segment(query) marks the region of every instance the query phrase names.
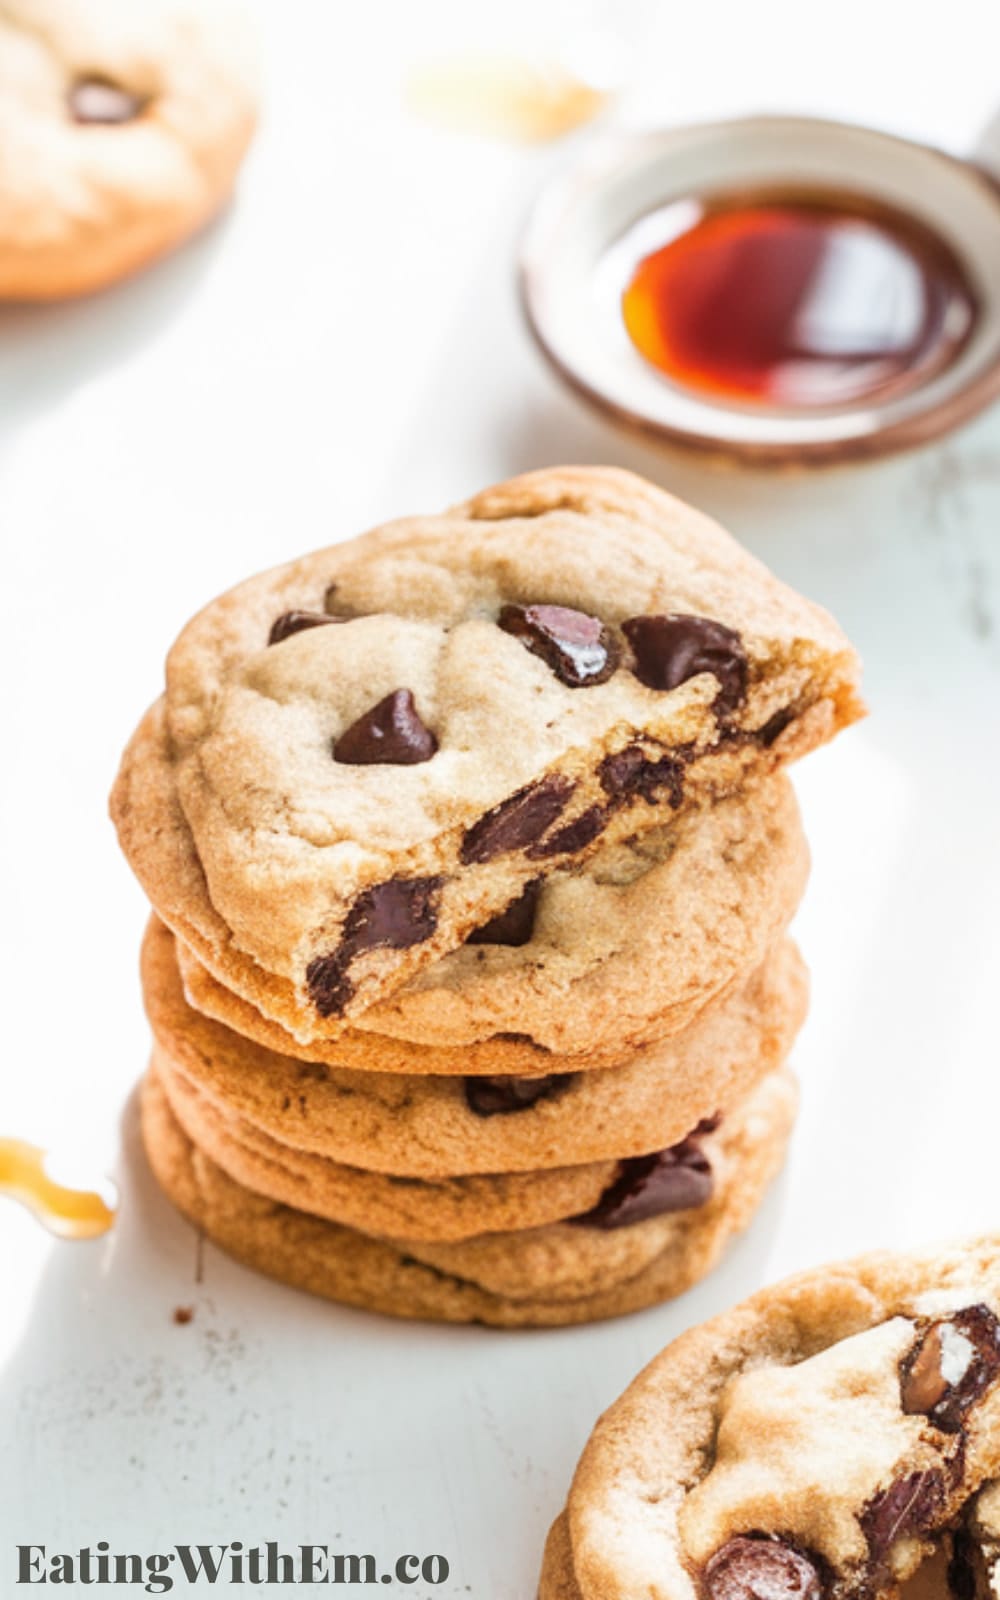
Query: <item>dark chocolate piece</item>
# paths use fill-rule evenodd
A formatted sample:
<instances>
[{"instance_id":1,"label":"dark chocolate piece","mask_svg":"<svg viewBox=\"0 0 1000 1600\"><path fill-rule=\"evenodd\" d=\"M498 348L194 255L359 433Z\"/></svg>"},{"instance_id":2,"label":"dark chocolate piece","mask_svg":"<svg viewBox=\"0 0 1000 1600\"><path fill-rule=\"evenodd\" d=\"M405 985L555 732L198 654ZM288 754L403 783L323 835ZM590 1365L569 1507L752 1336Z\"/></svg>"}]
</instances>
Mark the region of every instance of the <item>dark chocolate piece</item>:
<instances>
[{"instance_id":1,"label":"dark chocolate piece","mask_svg":"<svg viewBox=\"0 0 1000 1600\"><path fill-rule=\"evenodd\" d=\"M936 1468L928 1468L907 1474L876 1495L864 1506L859 1519L873 1563L880 1564L898 1539L923 1533L933 1527L943 1508L946 1489L944 1472Z\"/></svg>"},{"instance_id":2,"label":"dark chocolate piece","mask_svg":"<svg viewBox=\"0 0 1000 1600\"><path fill-rule=\"evenodd\" d=\"M722 624L709 618L680 614L634 617L621 625L635 657L635 673L644 684L655 690L671 690L693 677L706 672L714 675L720 685L712 707L718 715L726 715L735 710L745 698L748 672L746 653L739 634Z\"/></svg>"},{"instance_id":3,"label":"dark chocolate piece","mask_svg":"<svg viewBox=\"0 0 1000 1600\"><path fill-rule=\"evenodd\" d=\"M755 1535L734 1537L719 1549L706 1565L703 1575L703 1588L709 1600L822 1600L824 1589L817 1567L805 1554L778 1539Z\"/></svg>"},{"instance_id":4,"label":"dark chocolate piece","mask_svg":"<svg viewBox=\"0 0 1000 1600\"><path fill-rule=\"evenodd\" d=\"M292 635L305 630L335 622L341 620L322 613L305 610L292 610L279 616L272 625L268 640L269 646L280 643Z\"/></svg>"},{"instance_id":5,"label":"dark chocolate piece","mask_svg":"<svg viewBox=\"0 0 1000 1600\"><path fill-rule=\"evenodd\" d=\"M528 943L532 936L541 884L539 880L531 880L520 894L502 911L468 936L467 944L487 944L520 947Z\"/></svg>"},{"instance_id":6,"label":"dark chocolate piece","mask_svg":"<svg viewBox=\"0 0 1000 1600\"><path fill-rule=\"evenodd\" d=\"M529 859L543 859L562 853L579 852L600 835L606 825L610 810L608 806L595 804L570 821L527 849L526 854Z\"/></svg>"},{"instance_id":7,"label":"dark chocolate piece","mask_svg":"<svg viewBox=\"0 0 1000 1600\"><path fill-rule=\"evenodd\" d=\"M306 980L310 995L321 1016L340 1015L355 990L347 972L350 962L358 955L376 948L404 949L430 938L437 926L437 895L443 880L439 876L409 879L392 879L364 891L353 904L345 921L342 939L336 950L313 960L307 968Z\"/></svg>"},{"instance_id":8,"label":"dark chocolate piece","mask_svg":"<svg viewBox=\"0 0 1000 1600\"><path fill-rule=\"evenodd\" d=\"M526 786L489 811L467 830L461 848L460 857L463 864L484 863L503 853L523 850L542 836L565 808L576 786L574 779L559 775L551 775Z\"/></svg>"},{"instance_id":9,"label":"dark chocolate piece","mask_svg":"<svg viewBox=\"0 0 1000 1600\"><path fill-rule=\"evenodd\" d=\"M342 954L339 949L328 954L315 958L309 964L306 970L306 982L310 997L319 1015L325 1017L341 1015L354 993L355 987L347 975L347 968L351 958Z\"/></svg>"},{"instance_id":10,"label":"dark chocolate piece","mask_svg":"<svg viewBox=\"0 0 1000 1600\"><path fill-rule=\"evenodd\" d=\"M405 765L421 764L431 759L438 747L437 738L424 724L417 711L413 695L409 689L401 688L390 693L348 727L333 744L333 757L339 763L357 765L382 764Z\"/></svg>"},{"instance_id":11,"label":"dark chocolate piece","mask_svg":"<svg viewBox=\"0 0 1000 1600\"><path fill-rule=\"evenodd\" d=\"M599 684L611 676L618 663L620 651L612 635L600 619L583 612L557 605L537 604L526 606L507 604L501 608L497 625L503 630L519 638L531 652L543 659L561 681L571 688Z\"/></svg>"},{"instance_id":12,"label":"dark chocolate piece","mask_svg":"<svg viewBox=\"0 0 1000 1600\"><path fill-rule=\"evenodd\" d=\"M682 802L687 749L659 757L649 755L640 746L631 746L604 758L598 769L599 783L614 804L622 804L637 795L650 804L656 804L665 796L672 809L677 809Z\"/></svg>"},{"instance_id":13,"label":"dark chocolate piece","mask_svg":"<svg viewBox=\"0 0 1000 1600\"><path fill-rule=\"evenodd\" d=\"M759 744L766 748L770 748L794 719L795 714L791 708L783 708L772 715L762 727L756 730L754 736Z\"/></svg>"},{"instance_id":14,"label":"dark chocolate piece","mask_svg":"<svg viewBox=\"0 0 1000 1600\"><path fill-rule=\"evenodd\" d=\"M1000 1374L1000 1322L987 1305L977 1304L928 1324L900 1365L900 1391L903 1412L924 1415L944 1433L960 1432L968 1412Z\"/></svg>"},{"instance_id":15,"label":"dark chocolate piece","mask_svg":"<svg viewBox=\"0 0 1000 1600\"><path fill-rule=\"evenodd\" d=\"M987 1592L985 1584L980 1583L979 1574L984 1566L981 1550L966 1528L957 1528L951 1537L947 1566L947 1581L950 1594L957 1600L977 1600L978 1595Z\"/></svg>"},{"instance_id":16,"label":"dark chocolate piece","mask_svg":"<svg viewBox=\"0 0 1000 1600\"><path fill-rule=\"evenodd\" d=\"M679 1143L660 1152L623 1161L619 1175L591 1210L572 1220L580 1224L610 1230L640 1222L659 1215L700 1206L709 1200L714 1186L712 1168L698 1141L698 1135L709 1130L701 1126Z\"/></svg>"},{"instance_id":17,"label":"dark chocolate piece","mask_svg":"<svg viewBox=\"0 0 1000 1600\"><path fill-rule=\"evenodd\" d=\"M137 119L145 109L149 101L149 96L135 94L109 79L92 76L77 79L69 89L68 104L72 117L77 123L89 125L120 125Z\"/></svg>"},{"instance_id":18,"label":"dark chocolate piece","mask_svg":"<svg viewBox=\"0 0 1000 1600\"><path fill-rule=\"evenodd\" d=\"M470 1110L479 1117L510 1114L531 1107L540 1101L556 1098L570 1086L576 1076L573 1072L535 1077L523 1077L508 1075L468 1077L464 1080L466 1100Z\"/></svg>"}]
</instances>

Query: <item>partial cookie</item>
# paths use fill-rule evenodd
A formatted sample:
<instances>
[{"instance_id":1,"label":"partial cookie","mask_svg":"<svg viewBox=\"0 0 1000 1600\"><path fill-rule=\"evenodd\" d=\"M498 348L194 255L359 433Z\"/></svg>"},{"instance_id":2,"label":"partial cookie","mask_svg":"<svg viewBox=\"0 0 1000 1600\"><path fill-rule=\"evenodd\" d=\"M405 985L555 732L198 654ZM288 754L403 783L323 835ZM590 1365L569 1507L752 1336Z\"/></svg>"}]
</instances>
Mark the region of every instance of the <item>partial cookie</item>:
<instances>
[{"instance_id":1,"label":"partial cookie","mask_svg":"<svg viewBox=\"0 0 1000 1600\"><path fill-rule=\"evenodd\" d=\"M174 1066L214 1103L296 1150L311 1151L373 1171L427 1179L465 1173L515 1172L643 1154L676 1143L698 1123L738 1100L786 1057L806 1012L807 981L803 963L791 941L784 941L750 978L710 1006L681 1035L638 1053L614 1069L531 1078L469 1078L363 1072L301 1062L262 1048L190 1008L180 985L173 935L153 918L144 939L142 969L145 1003L155 1038Z\"/></svg>"},{"instance_id":2,"label":"partial cookie","mask_svg":"<svg viewBox=\"0 0 1000 1600\"><path fill-rule=\"evenodd\" d=\"M236 1180L255 1191L323 1218L411 1244L463 1242L487 1234L508 1234L573 1220L605 1228L701 1206L710 1199L716 1187L726 1128L742 1119L745 1108L735 1105L687 1130L683 1138L667 1148L637 1156L516 1173L499 1172L426 1179L388 1175L341 1163L315 1151L302 1151L276 1139L202 1093L174 1066L166 1053L156 1045L151 1065L181 1126L192 1141Z\"/></svg>"},{"instance_id":3,"label":"partial cookie","mask_svg":"<svg viewBox=\"0 0 1000 1600\"><path fill-rule=\"evenodd\" d=\"M979 1579L997 1563L996 1489L981 1492L1000 1475L1000 1238L994 1236L920 1255L875 1254L794 1277L683 1336L657 1357L599 1422L578 1466L566 1510L548 1542L540 1600L761 1600L860 1600L893 1595L942 1549L955 1596L987 1594Z\"/></svg>"},{"instance_id":4,"label":"partial cookie","mask_svg":"<svg viewBox=\"0 0 1000 1600\"><path fill-rule=\"evenodd\" d=\"M226 201L255 126L257 94L253 36L246 10L234 0L7 0L0 12L0 298L47 299L97 290L164 254L208 221Z\"/></svg>"},{"instance_id":5,"label":"partial cookie","mask_svg":"<svg viewBox=\"0 0 1000 1600\"><path fill-rule=\"evenodd\" d=\"M608 844L655 829L673 811L734 790L812 748L860 714L857 658L830 617L783 587L714 523L624 472L580 468L534 474L490 491L446 516L402 521L249 581L213 603L184 630L168 659L164 741L156 754L146 727L127 752L112 804L123 845L158 911L170 922L164 858L187 844L154 840L138 814L158 761L165 761L178 804L174 825L189 828L211 902L242 958L291 984L298 1007L334 1022L356 1017L511 906L530 884Z\"/></svg>"},{"instance_id":6,"label":"partial cookie","mask_svg":"<svg viewBox=\"0 0 1000 1600\"><path fill-rule=\"evenodd\" d=\"M447 1246L399 1246L274 1203L235 1183L185 1136L153 1074L145 1080L142 1099L143 1134L153 1170L169 1197L207 1236L248 1265L288 1283L335 1300L402 1317L508 1326L538 1326L584 1322L621 1314L680 1294L712 1269L729 1239L747 1225L782 1160L796 1104L793 1080L779 1072L762 1089L758 1108L728 1134L722 1164L726 1173L708 1205L612 1230L564 1225Z\"/></svg>"},{"instance_id":7,"label":"partial cookie","mask_svg":"<svg viewBox=\"0 0 1000 1600\"><path fill-rule=\"evenodd\" d=\"M524 944L473 943L431 968L424 979L360 1017L349 1030L300 1003L292 986L242 957L214 909L170 780L162 713L154 708L133 741L138 760L126 763L119 786L119 825L156 880L155 908L197 960L180 955L193 1003L246 1035L282 1052L360 1070L478 1074L549 1074L553 1046L581 1067L624 1061L642 1044L683 1028L719 991L757 965L793 915L806 879L809 857L793 792L783 775L647 835L643 842L603 846L586 868L558 873L541 885ZM446 1046L424 1055L396 1048L393 1034L443 1034Z\"/></svg>"}]
</instances>

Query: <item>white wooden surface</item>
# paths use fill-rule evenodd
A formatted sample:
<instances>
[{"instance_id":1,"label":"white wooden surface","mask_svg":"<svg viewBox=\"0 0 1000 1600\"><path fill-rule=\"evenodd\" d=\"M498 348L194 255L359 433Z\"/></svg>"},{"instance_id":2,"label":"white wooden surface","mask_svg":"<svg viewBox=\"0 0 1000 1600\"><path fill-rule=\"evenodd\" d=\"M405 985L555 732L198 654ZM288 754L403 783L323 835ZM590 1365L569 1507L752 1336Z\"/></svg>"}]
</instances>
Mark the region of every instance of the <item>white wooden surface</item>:
<instances>
[{"instance_id":1,"label":"white wooden surface","mask_svg":"<svg viewBox=\"0 0 1000 1600\"><path fill-rule=\"evenodd\" d=\"M89 304L0 314L0 535L2 539L2 785L4 1049L0 1126L117 1172L124 1198L116 1232L90 1245L55 1245L17 1208L0 1203L0 1595L14 1595L13 1543L161 1550L178 1541L312 1542L379 1555L443 1551L453 1576L437 1594L529 1600L544 1532L596 1414L672 1334L788 1270L871 1246L907 1244L1000 1224L996 1153L1000 1066L995 1015L1000 932L1000 412L924 455L805 481L717 475L636 449L579 409L542 368L517 319L511 257L525 207L547 172L573 156L574 140L538 152L452 136L406 120L398 75L415 55L438 55L491 21L485 6L283 2L266 8L269 112L235 211L207 238L143 279ZM192 609L238 577L394 513L440 506L513 471L564 460L615 461L638 467L718 514L780 573L833 608L866 656L871 720L807 764L799 779L816 865L798 931L815 976L813 1012L796 1054L804 1086L803 1114L786 1177L723 1270L680 1304L597 1328L519 1336L403 1325L312 1302L251 1276L209 1248L196 1285L194 1238L154 1190L137 1155L129 1095L148 1048L134 971L144 907L105 822L105 796L123 739L158 688L164 649ZM985 0L928 8L847 0L834 8L717 3L636 7L632 25L647 27L625 121L777 108L849 114L956 145L970 141L1000 95L996 26ZM189 1327L171 1322L176 1304L196 1307ZM558 7L523 7L558 23Z\"/></svg>"}]
</instances>

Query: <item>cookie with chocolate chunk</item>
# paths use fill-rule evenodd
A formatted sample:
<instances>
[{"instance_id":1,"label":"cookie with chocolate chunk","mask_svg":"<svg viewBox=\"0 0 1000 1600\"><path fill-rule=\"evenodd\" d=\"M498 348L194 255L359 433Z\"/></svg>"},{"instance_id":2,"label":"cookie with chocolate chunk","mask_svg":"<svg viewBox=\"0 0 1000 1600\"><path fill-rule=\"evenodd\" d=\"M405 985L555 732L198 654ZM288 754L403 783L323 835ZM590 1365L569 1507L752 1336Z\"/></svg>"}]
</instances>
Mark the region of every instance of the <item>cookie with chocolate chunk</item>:
<instances>
[{"instance_id":1,"label":"cookie with chocolate chunk","mask_svg":"<svg viewBox=\"0 0 1000 1600\"><path fill-rule=\"evenodd\" d=\"M242 1034L284 1054L358 1070L536 1076L553 1072L553 1050L580 1070L625 1061L640 1047L683 1029L714 997L759 964L799 904L809 858L793 793L783 774L649 832L640 840L603 845L583 868L564 868L538 883L531 904L518 907L518 927L485 925L466 944L346 1027L299 1000L292 984L250 962L237 948L212 902L171 782L161 711L151 712L136 741L143 754L130 771L121 826L157 882L156 909L177 934L184 981L194 1005Z\"/></svg>"},{"instance_id":2,"label":"cookie with chocolate chunk","mask_svg":"<svg viewBox=\"0 0 1000 1600\"><path fill-rule=\"evenodd\" d=\"M167 1052L157 1045L152 1056L155 1073L177 1119L193 1142L236 1180L252 1190L322 1218L409 1242L452 1243L488 1234L507 1234L573 1220L590 1219L595 1227L613 1228L651 1216L702 1206L711 1196L715 1181L714 1151L722 1124L742 1115L740 1102L699 1122L668 1147L578 1164L567 1149L563 1164L533 1171L447 1175L432 1179L381 1173L338 1161L318 1149L304 1151L260 1129L228 1105L209 1097L176 1068Z\"/></svg>"},{"instance_id":3,"label":"cookie with chocolate chunk","mask_svg":"<svg viewBox=\"0 0 1000 1600\"><path fill-rule=\"evenodd\" d=\"M495 488L443 516L403 520L251 580L209 605L183 632L168 659L166 694L157 726L146 725L128 751L112 802L123 844L154 905L171 925L169 859L190 850L220 927L205 937L216 969L225 949L244 970L240 991L276 980L290 992L295 1010L343 1028L513 905L530 884L612 845L649 833L685 809L754 781L821 742L860 714L857 658L831 618L784 587L713 523L641 480L608 468L540 472ZM167 782L174 804L173 837L156 839L144 820L143 795L152 782Z\"/></svg>"},{"instance_id":4,"label":"cookie with chocolate chunk","mask_svg":"<svg viewBox=\"0 0 1000 1600\"><path fill-rule=\"evenodd\" d=\"M182 988L173 935L154 919L147 930L142 959L143 994L155 1039L173 1067L208 1100L285 1146L379 1173L430 1179L473 1173L519 1172L635 1156L673 1145L700 1122L743 1098L753 1085L785 1059L806 1011L805 969L792 943L785 941L745 981L710 1006L684 1032L640 1052L613 1068L586 1072L556 1071L547 1076L435 1076L424 1073L378 1073L297 1060L262 1047L190 1007Z\"/></svg>"},{"instance_id":5,"label":"cookie with chocolate chunk","mask_svg":"<svg viewBox=\"0 0 1000 1600\"><path fill-rule=\"evenodd\" d=\"M658 1600L868 1600L896 1595L931 1563L956 1598L988 1594L979 1581L997 1562L994 1480L1000 1475L1000 1239L994 1236L920 1255L875 1254L794 1277L683 1336L657 1357L600 1421L578 1465L565 1512L549 1536L539 1600L618 1600L642 1593Z\"/></svg>"},{"instance_id":6,"label":"cookie with chocolate chunk","mask_svg":"<svg viewBox=\"0 0 1000 1600\"><path fill-rule=\"evenodd\" d=\"M702 1205L610 1224L602 1217L485 1236L452 1244L403 1243L348 1228L261 1196L233 1179L184 1133L154 1072L144 1082L142 1098L143 1138L154 1173L169 1198L210 1239L243 1262L281 1281L336 1301L401 1317L508 1327L571 1324L619 1315L680 1294L712 1269L730 1239L746 1227L782 1161L796 1106L795 1082L786 1071L772 1074L713 1138L714 1187Z\"/></svg>"},{"instance_id":7,"label":"cookie with chocolate chunk","mask_svg":"<svg viewBox=\"0 0 1000 1600\"><path fill-rule=\"evenodd\" d=\"M0 298L30 300L76 295L99 289L159 257L207 222L225 203L255 126L257 95L254 40L247 11L234 0L7 0L0 12L0 288Z\"/></svg>"}]
</instances>

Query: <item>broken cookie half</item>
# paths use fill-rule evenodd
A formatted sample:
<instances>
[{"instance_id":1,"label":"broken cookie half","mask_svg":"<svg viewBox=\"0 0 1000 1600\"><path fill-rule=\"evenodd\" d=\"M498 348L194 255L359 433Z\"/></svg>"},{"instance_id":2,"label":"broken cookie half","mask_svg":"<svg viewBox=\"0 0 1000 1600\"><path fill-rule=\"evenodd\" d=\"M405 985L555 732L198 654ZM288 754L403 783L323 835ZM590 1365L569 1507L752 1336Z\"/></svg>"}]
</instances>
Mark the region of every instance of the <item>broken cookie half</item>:
<instances>
[{"instance_id":1,"label":"broken cookie half","mask_svg":"<svg viewBox=\"0 0 1000 1600\"><path fill-rule=\"evenodd\" d=\"M515 914L542 879L584 861L602 845L642 836L683 811L731 795L826 740L861 714L858 658L830 616L785 587L713 522L638 478L615 470L575 468L536 473L497 487L444 515L399 521L251 580L215 601L188 625L170 653L157 748L142 729L127 753L112 803L123 844L153 903L180 933L193 912L170 914L178 876L170 862L187 853L219 926L196 930L214 950L227 945L249 971L290 986L300 1010L335 1032L440 958ZM148 823L145 795L167 781L174 821L166 829Z\"/></svg>"},{"instance_id":2,"label":"broken cookie half","mask_svg":"<svg viewBox=\"0 0 1000 1600\"><path fill-rule=\"evenodd\" d=\"M579 1463L567 1507L550 1534L540 1591L545 1600L818 1600L997 1600L1000 1544L1000 1236L920 1256L876 1255L790 1279L684 1336L660 1355L600 1421Z\"/></svg>"}]
</instances>

